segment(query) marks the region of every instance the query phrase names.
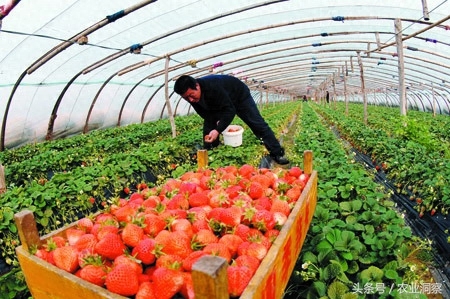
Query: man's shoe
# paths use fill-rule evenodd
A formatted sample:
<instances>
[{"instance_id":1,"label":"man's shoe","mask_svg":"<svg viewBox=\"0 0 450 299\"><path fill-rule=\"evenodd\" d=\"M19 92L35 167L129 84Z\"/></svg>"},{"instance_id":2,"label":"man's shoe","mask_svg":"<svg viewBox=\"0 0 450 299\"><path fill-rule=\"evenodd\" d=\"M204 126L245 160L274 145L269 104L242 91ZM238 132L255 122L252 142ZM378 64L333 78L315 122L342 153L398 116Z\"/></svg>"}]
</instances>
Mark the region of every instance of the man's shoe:
<instances>
[{"instance_id":1,"label":"man's shoe","mask_svg":"<svg viewBox=\"0 0 450 299\"><path fill-rule=\"evenodd\" d=\"M274 156L273 159L275 162L281 165L285 165L290 163L290 162L286 157L282 156Z\"/></svg>"}]
</instances>

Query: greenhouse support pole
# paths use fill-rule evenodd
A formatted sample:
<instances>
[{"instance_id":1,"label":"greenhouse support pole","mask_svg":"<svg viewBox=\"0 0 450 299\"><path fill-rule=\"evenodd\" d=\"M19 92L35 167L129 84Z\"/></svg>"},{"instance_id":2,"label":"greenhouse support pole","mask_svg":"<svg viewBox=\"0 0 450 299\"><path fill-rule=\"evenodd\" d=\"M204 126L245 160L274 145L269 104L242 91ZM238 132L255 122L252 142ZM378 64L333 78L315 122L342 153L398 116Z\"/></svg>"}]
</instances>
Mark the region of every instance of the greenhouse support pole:
<instances>
[{"instance_id":1,"label":"greenhouse support pole","mask_svg":"<svg viewBox=\"0 0 450 299\"><path fill-rule=\"evenodd\" d=\"M343 72L344 91L345 111L345 115L348 116L348 100L347 83L347 74L348 70L347 65L347 61L345 61L345 72Z\"/></svg>"},{"instance_id":2,"label":"greenhouse support pole","mask_svg":"<svg viewBox=\"0 0 450 299\"><path fill-rule=\"evenodd\" d=\"M429 12L427 2L427 0L422 0L423 16L423 17L425 21L429 21L430 17L429 16Z\"/></svg>"},{"instance_id":3,"label":"greenhouse support pole","mask_svg":"<svg viewBox=\"0 0 450 299\"><path fill-rule=\"evenodd\" d=\"M399 83L399 90L400 110L400 114L404 116L406 115L406 96L405 77L405 73L403 49L402 28L401 19L395 19L396 44L397 46L398 65Z\"/></svg>"},{"instance_id":4,"label":"greenhouse support pole","mask_svg":"<svg viewBox=\"0 0 450 299\"><path fill-rule=\"evenodd\" d=\"M171 125L172 131L172 137L175 138L176 136L176 127L174 119L174 114L173 116L172 108L170 103L170 99L168 87L168 71L170 60L170 56L166 56L165 70L165 96L166 104L169 116L169 120Z\"/></svg>"},{"instance_id":5,"label":"greenhouse support pole","mask_svg":"<svg viewBox=\"0 0 450 299\"><path fill-rule=\"evenodd\" d=\"M431 83L431 89L432 97L432 101L433 117L437 116L436 115L436 100L435 96L434 87L433 83Z\"/></svg>"},{"instance_id":6,"label":"greenhouse support pole","mask_svg":"<svg viewBox=\"0 0 450 299\"><path fill-rule=\"evenodd\" d=\"M344 94L345 110L345 115L349 116L348 115L349 103L348 99L347 84L347 79L345 75L344 78Z\"/></svg>"},{"instance_id":7,"label":"greenhouse support pole","mask_svg":"<svg viewBox=\"0 0 450 299\"><path fill-rule=\"evenodd\" d=\"M333 95L332 99L333 99L334 108L335 110L337 109L336 92L336 71L333 76L332 82L333 90Z\"/></svg>"},{"instance_id":8,"label":"greenhouse support pole","mask_svg":"<svg viewBox=\"0 0 450 299\"><path fill-rule=\"evenodd\" d=\"M6 187L5 171L5 167L1 164L0 165L0 194L1 194L5 193L7 188Z\"/></svg>"},{"instance_id":9,"label":"greenhouse support pole","mask_svg":"<svg viewBox=\"0 0 450 299\"><path fill-rule=\"evenodd\" d=\"M367 98L365 88L364 72L363 67L361 56L359 51L357 51L358 64L359 64L360 71L361 85L361 89L363 98L364 112L364 124L368 125L367 124L367 117L368 119L367 112Z\"/></svg>"}]
</instances>

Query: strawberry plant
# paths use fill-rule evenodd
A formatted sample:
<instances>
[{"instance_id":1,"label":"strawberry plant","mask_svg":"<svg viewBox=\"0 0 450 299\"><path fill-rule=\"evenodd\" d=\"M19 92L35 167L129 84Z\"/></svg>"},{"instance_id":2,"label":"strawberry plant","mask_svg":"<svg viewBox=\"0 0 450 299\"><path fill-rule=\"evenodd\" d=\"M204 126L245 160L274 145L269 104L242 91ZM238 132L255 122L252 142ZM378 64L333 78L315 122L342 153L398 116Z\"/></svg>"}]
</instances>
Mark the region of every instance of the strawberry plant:
<instances>
[{"instance_id":1,"label":"strawberry plant","mask_svg":"<svg viewBox=\"0 0 450 299\"><path fill-rule=\"evenodd\" d=\"M392 210L394 203L389 200L382 187L373 182L371 175L360 165L354 162L351 155L346 152L343 144L338 143L333 134L308 105L304 105L298 126L301 133L295 136L295 144L301 145L294 149L300 153L306 149L312 149L314 153L314 167L320 175L318 190L318 203L314 217L299 259L291 278L291 283L286 291L285 298L339 298L339 296L357 297L353 288L356 283L387 281L399 283L410 269L406 260L412 250L405 244L412 239L412 232L406 225L400 215Z\"/></svg>"}]
</instances>

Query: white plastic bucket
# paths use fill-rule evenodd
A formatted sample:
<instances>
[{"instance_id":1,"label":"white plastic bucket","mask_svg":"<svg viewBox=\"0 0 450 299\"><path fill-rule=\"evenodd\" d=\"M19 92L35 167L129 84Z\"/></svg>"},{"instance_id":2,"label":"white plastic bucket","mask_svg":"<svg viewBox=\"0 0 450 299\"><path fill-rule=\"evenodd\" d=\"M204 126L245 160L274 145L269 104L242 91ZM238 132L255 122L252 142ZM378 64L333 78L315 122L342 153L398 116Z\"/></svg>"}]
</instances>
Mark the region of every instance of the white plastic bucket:
<instances>
[{"instance_id":1,"label":"white plastic bucket","mask_svg":"<svg viewBox=\"0 0 450 299\"><path fill-rule=\"evenodd\" d=\"M222 133L222 134L224 138L224 143L225 145L229 145L233 147L237 147L241 145L242 145L242 139L244 130L242 126L236 125L229 125Z\"/></svg>"}]
</instances>

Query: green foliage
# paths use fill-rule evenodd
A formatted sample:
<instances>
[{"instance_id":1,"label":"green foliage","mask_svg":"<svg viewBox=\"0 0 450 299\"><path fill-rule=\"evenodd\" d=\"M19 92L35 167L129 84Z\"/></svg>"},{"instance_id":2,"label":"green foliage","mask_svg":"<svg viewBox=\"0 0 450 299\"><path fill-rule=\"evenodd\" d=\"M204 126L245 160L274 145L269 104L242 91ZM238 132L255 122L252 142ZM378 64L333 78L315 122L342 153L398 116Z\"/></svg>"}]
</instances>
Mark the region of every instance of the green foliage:
<instances>
[{"instance_id":1,"label":"green foliage","mask_svg":"<svg viewBox=\"0 0 450 299\"><path fill-rule=\"evenodd\" d=\"M330 130L328 125L323 124L318 116L309 105L304 105L298 126L301 133L296 136L297 152L300 153L309 148L314 154L314 168L319 172L318 202L311 226L303 246L300 258L291 279L290 292L285 298L306 298L310 299L329 298L358 298L358 294L353 289L354 283L373 282L377 281L398 283L409 269L405 260L410 252L405 243L411 240L412 234L401 217L392 208L394 204L388 199L389 195L384 193L382 187L374 183L371 175L362 166L354 161L352 155L346 151L345 144L340 144Z\"/></svg>"},{"instance_id":2,"label":"green foliage","mask_svg":"<svg viewBox=\"0 0 450 299\"><path fill-rule=\"evenodd\" d=\"M69 138L28 145L17 149L8 150L0 153L0 161L6 168L7 192L0 196L0 236L2 247L2 257L14 270L0 277L0 298L16 298L22 291L26 294L27 289L21 273L14 249L19 243L17 232L13 219L14 214L25 208L33 210L41 236L102 208L102 203L127 196L122 192L125 187L135 190L138 183L145 182L152 186L154 179L160 183L171 177L178 177L182 174L197 167L196 153L198 145L202 143L201 129L203 121L198 115L175 118L178 133L175 139L171 137L171 126L167 119L143 124L109 129L76 136ZM210 167L249 164L257 165L265 150L261 142L254 137L250 130L246 130L244 137L245 146L234 148L227 146L221 146L209 152ZM265 106L262 111L275 132L280 132L299 106L296 101L284 104Z\"/></svg>"},{"instance_id":3,"label":"green foliage","mask_svg":"<svg viewBox=\"0 0 450 299\"><path fill-rule=\"evenodd\" d=\"M417 143L424 146L428 150L434 150L438 146L437 142L435 138L430 131L428 125L415 119L404 116L402 119L403 126L399 126L395 132L399 137L409 141Z\"/></svg>"}]
</instances>

